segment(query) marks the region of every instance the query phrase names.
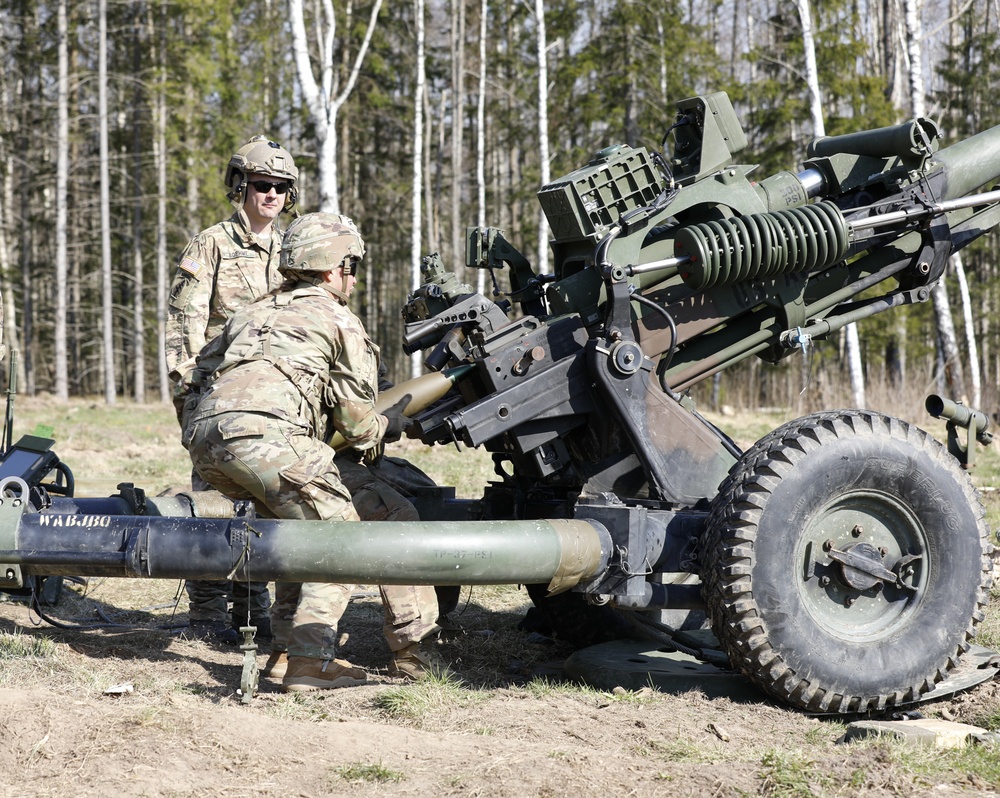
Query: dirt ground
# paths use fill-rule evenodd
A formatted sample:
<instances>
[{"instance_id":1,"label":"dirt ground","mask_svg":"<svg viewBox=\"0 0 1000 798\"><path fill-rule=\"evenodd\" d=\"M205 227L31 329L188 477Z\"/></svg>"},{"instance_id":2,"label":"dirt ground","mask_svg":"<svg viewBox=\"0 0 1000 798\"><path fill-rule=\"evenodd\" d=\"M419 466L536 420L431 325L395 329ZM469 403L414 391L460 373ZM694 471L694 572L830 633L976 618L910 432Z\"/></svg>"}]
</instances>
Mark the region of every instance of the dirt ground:
<instances>
[{"instance_id":1,"label":"dirt ground","mask_svg":"<svg viewBox=\"0 0 1000 798\"><path fill-rule=\"evenodd\" d=\"M739 701L693 692L597 690L561 681L561 663L572 651L549 639L518 628L527 608L527 594L514 586L464 592L459 612L463 632L440 646L456 673L455 682L408 683L387 676L388 650L381 633L381 605L370 589L360 589L342 622L340 654L369 672L368 685L323 693L285 694L266 679L248 704L239 696L244 654L184 637L186 598L178 582L94 578L85 585L68 582L58 603L46 611L60 627L41 619L21 600L0 603L0 798L30 796L255 796L516 796L604 798L623 796L1000 796L1000 751L984 745L964 752L917 750L884 740L843 744L845 720L815 719L763 698ZM54 426L59 456L75 470L78 495L109 495L124 475L152 494L186 481L191 470L170 408L76 402L69 405L37 400L20 403L16 437L42 424ZM967 692L920 707L924 715L1000 730L1000 684L992 680ZM443 485L478 480L469 460L418 460ZM999 640L1000 593L986 618L992 640ZM107 449L107 440L127 442Z\"/></svg>"},{"instance_id":2,"label":"dirt ground","mask_svg":"<svg viewBox=\"0 0 1000 798\"><path fill-rule=\"evenodd\" d=\"M547 638L518 629L527 595L515 588L477 588L461 605L463 632L440 646L462 682L410 684L386 675L388 650L380 634L381 606L369 589L359 589L341 627L341 654L369 671L368 685L323 693L285 694L266 679L249 704L240 699L243 653L183 637L185 599L176 583L107 579L66 585L58 604L46 610L52 619L69 626L106 624L92 629L57 628L40 619L23 601L0 602L0 774L0 796L403 796L410 795L487 796L994 795L1000 783L964 771L950 760L914 759L905 748L884 742L840 743L844 722L812 718L764 699L740 702L693 692L677 695L651 690L606 692L559 683L560 664L569 651ZM993 682L924 708L925 714L972 722L1000 709L1000 685Z\"/></svg>"}]
</instances>

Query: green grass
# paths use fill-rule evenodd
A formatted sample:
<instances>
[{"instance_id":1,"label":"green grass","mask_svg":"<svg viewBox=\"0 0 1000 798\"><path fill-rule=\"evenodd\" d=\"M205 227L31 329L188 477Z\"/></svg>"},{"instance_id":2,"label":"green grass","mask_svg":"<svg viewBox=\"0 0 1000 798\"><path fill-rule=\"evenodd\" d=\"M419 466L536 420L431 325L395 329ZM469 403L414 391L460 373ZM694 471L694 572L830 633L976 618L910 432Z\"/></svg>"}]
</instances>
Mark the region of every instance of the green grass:
<instances>
[{"instance_id":1,"label":"green grass","mask_svg":"<svg viewBox=\"0 0 1000 798\"><path fill-rule=\"evenodd\" d=\"M953 749L939 749L927 746L918 746L891 739L882 739L862 744L870 746L878 751L879 759L892 766L894 770L907 775L915 786L931 786L941 784L960 784L967 788L972 787L978 793L1000 790L1000 746L994 743L972 744Z\"/></svg>"},{"instance_id":2,"label":"green grass","mask_svg":"<svg viewBox=\"0 0 1000 798\"><path fill-rule=\"evenodd\" d=\"M405 775L401 772L387 768L380 762L376 764L356 762L336 767L332 770L338 778L352 783L379 783L398 782L404 779Z\"/></svg>"},{"instance_id":3,"label":"green grass","mask_svg":"<svg viewBox=\"0 0 1000 798\"><path fill-rule=\"evenodd\" d=\"M658 739L650 739L641 747L633 750L661 761L675 763L688 763L701 764L713 761L717 755L711 749L688 738L678 737Z\"/></svg>"},{"instance_id":4,"label":"green grass","mask_svg":"<svg viewBox=\"0 0 1000 798\"><path fill-rule=\"evenodd\" d=\"M1000 732L1000 707L990 707L989 709L975 716L972 721L972 725L978 726L992 732Z\"/></svg>"},{"instance_id":5,"label":"green grass","mask_svg":"<svg viewBox=\"0 0 1000 798\"><path fill-rule=\"evenodd\" d=\"M544 677L536 677L527 683L523 688L527 695L533 698L549 698L555 696L562 696L585 700L602 708L618 705L631 705L640 706L661 703L663 699L663 694L649 687L634 691L618 687L611 691L600 690L589 685L576 682Z\"/></svg>"},{"instance_id":6,"label":"green grass","mask_svg":"<svg viewBox=\"0 0 1000 798\"><path fill-rule=\"evenodd\" d=\"M0 632L0 659L55 659L57 651L57 647L50 637L39 635L26 635L19 632L12 633Z\"/></svg>"},{"instance_id":7,"label":"green grass","mask_svg":"<svg viewBox=\"0 0 1000 798\"><path fill-rule=\"evenodd\" d=\"M50 397L18 397L15 403L13 438L15 442L23 435L34 434L40 425L50 428L55 444L52 449L72 472L77 485L76 496L105 496L115 493L118 482L131 482L152 496L167 490L189 488L191 467L189 456L180 443L180 430L172 406L157 404L137 405L124 399L112 407L99 401L75 399L61 404Z\"/></svg>"},{"instance_id":8,"label":"green grass","mask_svg":"<svg viewBox=\"0 0 1000 798\"><path fill-rule=\"evenodd\" d=\"M451 674L427 674L416 682L382 690L371 699L370 706L388 718L396 720L421 720L436 709L465 703L474 699L476 692L465 689L460 679Z\"/></svg>"},{"instance_id":9,"label":"green grass","mask_svg":"<svg viewBox=\"0 0 1000 798\"><path fill-rule=\"evenodd\" d=\"M832 785L832 779L823 769L800 752L772 750L763 755L760 762L763 768L761 794L778 798L807 798L826 794L827 789Z\"/></svg>"},{"instance_id":10,"label":"green grass","mask_svg":"<svg viewBox=\"0 0 1000 798\"><path fill-rule=\"evenodd\" d=\"M339 716L335 705L330 705L324 693L282 693L276 701L264 708L267 713L276 717L289 720L316 722L316 723L336 720Z\"/></svg>"},{"instance_id":11,"label":"green grass","mask_svg":"<svg viewBox=\"0 0 1000 798\"><path fill-rule=\"evenodd\" d=\"M943 753L930 759L929 764L931 773L940 778L948 776L967 783L974 783L978 782L994 791L1000 789L1000 744L975 744Z\"/></svg>"}]
</instances>

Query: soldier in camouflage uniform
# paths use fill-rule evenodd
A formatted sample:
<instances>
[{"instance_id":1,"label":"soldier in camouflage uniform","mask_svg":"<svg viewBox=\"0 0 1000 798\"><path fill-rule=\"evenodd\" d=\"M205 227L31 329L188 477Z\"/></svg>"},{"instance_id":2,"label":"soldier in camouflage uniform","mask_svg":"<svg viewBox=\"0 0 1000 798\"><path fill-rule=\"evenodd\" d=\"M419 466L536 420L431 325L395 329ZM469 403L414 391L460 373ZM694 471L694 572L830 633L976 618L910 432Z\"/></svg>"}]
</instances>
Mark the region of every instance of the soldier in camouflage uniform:
<instances>
[{"instance_id":1,"label":"soldier in camouflage uniform","mask_svg":"<svg viewBox=\"0 0 1000 798\"><path fill-rule=\"evenodd\" d=\"M182 253L170 292L165 348L167 365L174 384L174 403L181 426L196 403L202 387L197 383L196 358L202 347L220 333L227 319L239 309L281 285L278 269L281 234L274 223L280 212L292 210L296 197L295 183L298 173L291 155L276 143L258 135L232 155L224 178L229 198L236 210L229 219L209 228L193 238ZM239 637L235 630L248 623L258 627L258 640L266 644L271 635L268 609L270 602L266 583L233 583L224 581L188 580L190 630L193 634L237 645ZM195 474L191 480L196 491L209 488ZM230 616L229 601L234 602Z\"/></svg>"},{"instance_id":2,"label":"soldier in camouflage uniform","mask_svg":"<svg viewBox=\"0 0 1000 798\"><path fill-rule=\"evenodd\" d=\"M201 477L231 498L252 500L259 514L277 518L350 521L360 519L326 441L335 428L361 453L400 437L407 423L400 407L381 415L373 409L377 393L378 351L347 304L365 246L350 218L319 212L303 216L291 224L284 238L279 269L286 279L282 289L235 313L220 336L203 349L197 366L209 385L185 429L184 440ZM317 583L295 584L278 583L272 615L274 642L265 673L275 677L281 674L285 691L315 690L355 685L366 681L365 672L334 656L338 624L351 595L352 586ZM385 588L386 636L393 654L393 672L409 677L437 663L431 649L421 643L438 632L434 588L397 588ZM383 503L396 501L387 493L377 495Z\"/></svg>"}]
</instances>

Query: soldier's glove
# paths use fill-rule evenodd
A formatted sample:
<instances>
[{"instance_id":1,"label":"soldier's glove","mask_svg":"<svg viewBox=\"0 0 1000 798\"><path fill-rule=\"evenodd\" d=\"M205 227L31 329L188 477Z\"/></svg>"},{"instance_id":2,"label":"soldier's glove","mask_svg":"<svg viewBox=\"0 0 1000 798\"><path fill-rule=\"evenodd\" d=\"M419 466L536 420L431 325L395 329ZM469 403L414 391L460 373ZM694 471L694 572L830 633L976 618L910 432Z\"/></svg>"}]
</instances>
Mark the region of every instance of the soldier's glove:
<instances>
[{"instance_id":1,"label":"soldier's glove","mask_svg":"<svg viewBox=\"0 0 1000 798\"><path fill-rule=\"evenodd\" d=\"M406 417L403 412L410 401L410 396L405 396L382 413L387 419L387 425L382 441L389 443L394 442L399 440L407 429L413 422L410 418Z\"/></svg>"}]
</instances>

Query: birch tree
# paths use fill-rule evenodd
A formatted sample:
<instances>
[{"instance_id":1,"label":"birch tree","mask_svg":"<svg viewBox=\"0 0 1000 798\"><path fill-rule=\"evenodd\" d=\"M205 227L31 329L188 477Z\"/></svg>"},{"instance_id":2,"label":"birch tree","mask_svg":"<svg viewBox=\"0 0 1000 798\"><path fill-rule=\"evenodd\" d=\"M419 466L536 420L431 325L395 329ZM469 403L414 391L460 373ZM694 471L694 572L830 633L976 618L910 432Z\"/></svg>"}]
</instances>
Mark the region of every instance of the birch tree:
<instances>
[{"instance_id":1,"label":"birch tree","mask_svg":"<svg viewBox=\"0 0 1000 798\"><path fill-rule=\"evenodd\" d=\"M411 290L415 290L420 286L421 278L420 270L422 250L421 223L421 195L423 179L422 169L423 149L423 111L426 80L424 19L424 0L415 0L416 61L416 83L414 93L413 160L411 235ZM411 358L411 377L421 376L421 358L419 352L415 352Z\"/></svg>"},{"instance_id":2,"label":"birch tree","mask_svg":"<svg viewBox=\"0 0 1000 798\"><path fill-rule=\"evenodd\" d=\"M796 0L796 5L801 24L805 62L806 79L809 95L809 107L815 137L825 136L825 124L815 51L815 41L809 0ZM864 371L860 351L860 344L856 324L852 323L845 327L845 344L852 394L852 401L855 407L862 408L866 407Z\"/></svg>"},{"instance_id":3,"label":"birch tree","mask_svg":"<svg viewBox=\"0 0 1000 798\"><path fill-rule=\"evenodd\" d=\"M948 393L957 399L965 400L965 381L945 279L943 274L931 289L931 295L937 326L937 336L942 374ZM922 0L904 0L904 21L906 37L906 51L911 107L914 118L925 116L925 91L923 75L922 21ZM978 360L978 354L974 338L968 354L970 363ZM961 259L954 255L950 262L953 268L962 268Z\"/></svg>"},{"instance_id":4,"label":"birch tree","mask_svg":"<svg viewBox=\"0 0 1000 798\"><path fill-rule=\"evenodd\" d=\"M972 303L962 252L957 250L951 257L950 263L956 275L959 291L966 345L968 353L969 378L971 393L969 401L972 407L979 407L982 400L982 381L980 367L979 349L972 309ZM960 46L955 35L956 26L949 24L949 49L954 50ZM954 1L948 10L952 13L951 19L959 17ZM985 27L989 26L988 19Z\"/></svg>"},{"instance_id":5,"label":"birch tree","mask_svg":"<svg viewBox=\"0 0 1000 798\"><path fill-rule=\"evenodd\" d=\"M547 55L548 47L546 39L545 16L545 8L543 0L535 0L536 36L538 64L538 128L540 171L540 187L547 185L550 181L548 114L548 86ZM549 245L548 240L548 223L544 213L540 208L539 213L538 250L535 271L541 273L547 271Z\"/></svg>"},{"instance_id":6,"label":"birch tree","mask_svg":"<svg viewBox=\"0 0 1000 798\"><path fill-rule=\"evenodd\" d=\"M102 358L105 402L114 405L117 399L114 354L112 258L110 227L110 181L108 127L107 64L108 45L107 40L107 0L99 0L98 7L99 42L98 67L98 90L100 201L102 300L103 347Z\"/></svg>"},{"instance_id":7,"label":"birch tree","mask_svg":"<svg viewBox=\"0 0 1000 798\"><path fill-rule=\"evenodd\" d=\"M19 349L18 341L17 316L13 293L8 275L10 266L5 229L5 210L8 204L5 200L8 193L4 190L4 199L0 200L0 290L0 304L0 324L2 324L2 338L6 345L6 352ZM10 181L9 177L4 179L5 190ZM15 374L15 379L23 379L23 374ZM4 441L0 440L0 446Z\"/></svg>"},{"instance_id":8,"label":"birch tree","mask_svg":"<svg viewBox=\"0 0 1000 798\"><path fill-rule=\"evenodd\" d=\"M142 156L141 119L143 111L142 81L137 79L134 84L132 118L133 146L133 217L131 249L132 263L132 342L133 400L138 403L145 402L145 333L144 282L142 248L143 214ZM141 71L140 47L142 2L136 2L132 7L133 65L133 77L138 78Z\"/></svg>"},{"instance_id":9,"label":"birch tree","mask_svg":"<svg viewBox=\"0 0 1000 798\"><path fill-rule=\"evenodd\" d=\"M486 225L485 128L485 121L487 61L486 55L488 8L488 0L481 0L480 11L478 91L477 95L477 122L476 127L477 135L476 150L477 226L483 229ZM477 269L476 291L482 294L485 288L485 275L482 270Z\"/></svg>"},{"instance_id":10,"label":"birch tree","mask_svg":"<svg viewBox=\"0 0 1000 798\"><path fill-rule=\"evenodd\" d=\"M373 35L383 0L377 0L373 3L365 35L342 87L334 62L337 24L333 0L321 0L322 15L315 22L318 55L319 81L314 75L304 17L302 0L289 0L289 6L293 53L299 85L315 131L318 178L319 210L324 212L339 213L339 183L337 171L337 126L338 114L353 90Z\"/></svg>"},{"instance_id":11,"label":"birch tree","mask_svg":"<svg viewBox=\"0 0 1000 798\"><path fill-rule=\"evenodd\" d=\"M68 94L68 32L66 0L59 0L57 10L58 61L57 95L56 181L55 204L56 215L55 232L55 286L54 341L54 392L57 399L68 400L67 343L67 280L68 274L67 229L69 149Z\"/></svg>"},{"instance_id":12,"label":"birch tree","mask_svg":"<svg viewBox=\"0 0 1000 798\"><path fill-rule=\"evenodd\" d=\"M451 134L451 239L452 261L458 265L464 248L463 239L464 227L461 215L462 180L464 155L464 119L465 91L464 87L466 6L465 0L451 0L452 97Z\"/></svg>"},{"instance_id":13,"label":"birch tree","mask_svg":"<svg viewBox=\"0 0 1000 798\"><path fill-rule=\"evenodd\" d=\"M157 176L157 213L155 254L156 262L156 329L159 396L161 403L170 402L171 393L165 354L166 300L166 289L168 277L167 234L167 52L167 38L168 0L161 0L158 51L158 77L155 95L154 116L155 139L154 152L154 163Z\"/></svg>"},{"instance_id":14,"label":"birch tree","mask_svg":"<svg viewBox=\"0 0 1000 798\"><path fill-rule=\"evenodd\" d=\"M18 324L18 310L16 305L11 277L10 251L8 247L7 230L7 219L11 217L10 210L13 206L14 160L5 137L0 136L0 163L2 175L0 179L0 302L2 306L0 317L3 326L2 339L6 344L8 352L20 349L20 334ZM13 116L10 112L11 100L8 83L8 74L0 68L0 124L3 130L10 130L13 124ZM23 361L19 360L14 378L23 384L24 380ZM0 42L0 54L4 54L5 42ZM4 373L8 371L7 363L4 363Z\"/></svg>"},{"instance_id":15,"label":"birch tree","mask_svg":"<svg viewBox=\"0 0 1000 798\"><path fill-rule=\"evenodd\" d=\"M968 361L971 390L969 401L972 407L979 407L981 402L981 379L978 348L975 333L975 327L972 310L972 302L962 256L960 251L956 251L951 257L951 264L955 271L959 289L966 345L969 353Z\"/></svg>"}]
</instances>

